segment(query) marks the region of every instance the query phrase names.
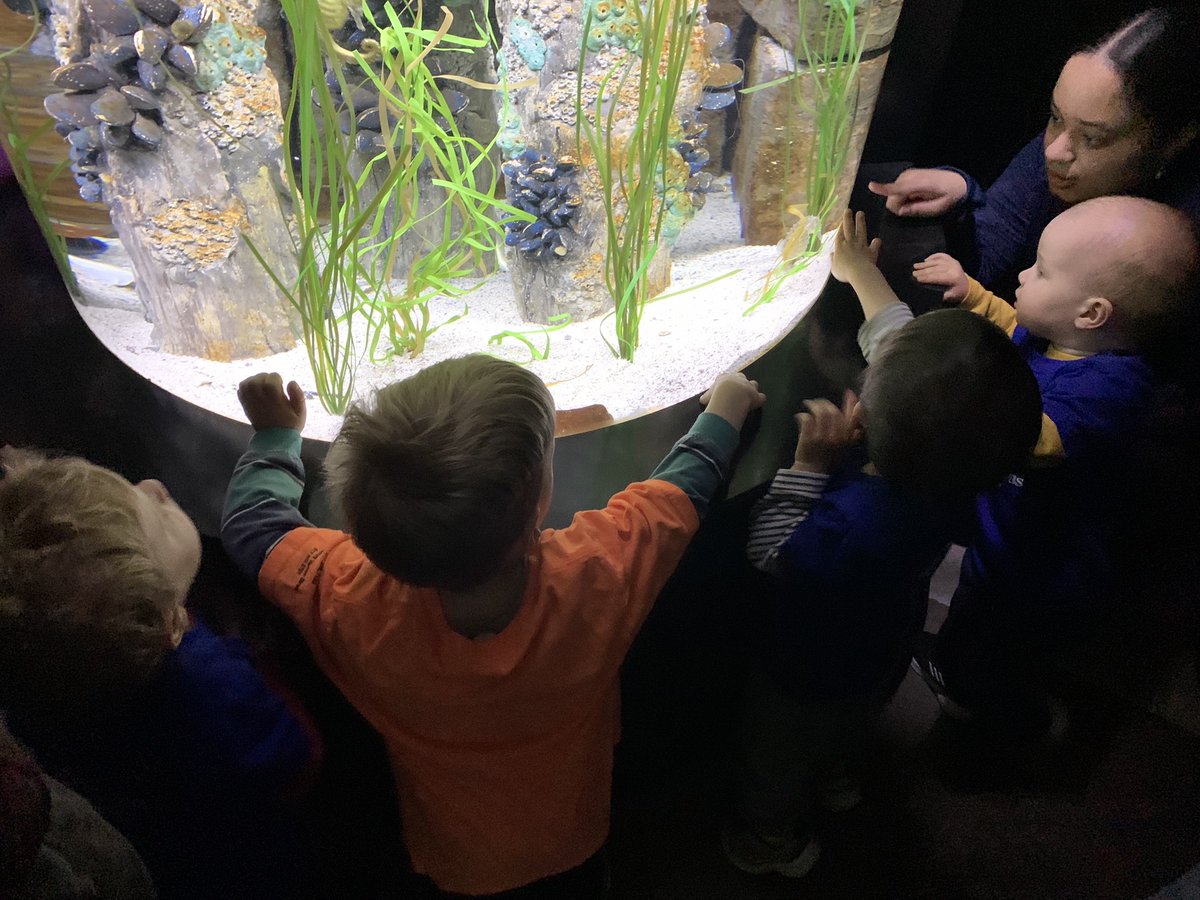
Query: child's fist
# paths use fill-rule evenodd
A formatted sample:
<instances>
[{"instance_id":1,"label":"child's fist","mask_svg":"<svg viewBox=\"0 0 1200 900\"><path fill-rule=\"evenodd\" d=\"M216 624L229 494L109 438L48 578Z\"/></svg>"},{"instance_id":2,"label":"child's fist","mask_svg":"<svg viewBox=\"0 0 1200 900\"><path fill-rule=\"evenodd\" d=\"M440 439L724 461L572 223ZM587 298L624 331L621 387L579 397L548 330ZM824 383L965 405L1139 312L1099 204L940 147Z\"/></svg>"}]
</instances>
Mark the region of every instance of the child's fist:
<instances>
[{"instance_id":1,"label":"child's fist","mask_svg":"<svg viewBox=\"0 0 1200 900\"><path fill-rule=\"evenodd\" d=\"M828 400L818 399L804 401L808 412L800 412L795 416L800 430L792 469L800 471L827 474L837 465L847 448L861 440L863 432L861 425L861 404L853 391L846 391L841 410Z\"/></svg>"},{"instance_id":2,"label":"child's fist","mask_svg":"<svg viewBox=\"0 0 1200 900\"><path fill-rule=\"evenodd\" d=\"M249 421L256 431L278 427L291 428L301 432L306 421L306 403L303 391L296 381L289 382L285 393L281 377L278 373L259 373L242 381L238 388L238 398Z\"/></svg>"},{"instance_id":3,"label":"child's fist","mask_svg":"<svg viewBox=\"0 0 1200 900\"><path fill-rule=\"evenodd\" d=\"M960 263L947 253L936 253L914 265L913 278L921 284L942 285L946 287L942 297L946 302L959 303L967 296L969 287L967 277Z\"/></svg>"},{"instance_id":4,"label":"child's fist","mask_svg":"<svg viewBox=\"0 0 1200 900\"><path fill-rule=\"evenodd\" d=\"M844 214L841 226L835 238L834 249L831 262L831 275L840 282L854 284L863 273L875 268L881 241L877 238L868 242L865 216L862 212L854 213L848 209Z\"/></svg>"},{"instance_id":5,"label":"child's fist","mask_svg":"<svg viewBox=\"0 0 1200 900\"><path fill-rule=\"evenodd\" d=\"M701 395L700 402L707 407L708 412L721 416L737 428L741 427L750 411L760 408L766 400L765 395L759 391L758 382L749 380L741 373L732 373L719 376L712 388Z\"/></svg>"}]
</instances>

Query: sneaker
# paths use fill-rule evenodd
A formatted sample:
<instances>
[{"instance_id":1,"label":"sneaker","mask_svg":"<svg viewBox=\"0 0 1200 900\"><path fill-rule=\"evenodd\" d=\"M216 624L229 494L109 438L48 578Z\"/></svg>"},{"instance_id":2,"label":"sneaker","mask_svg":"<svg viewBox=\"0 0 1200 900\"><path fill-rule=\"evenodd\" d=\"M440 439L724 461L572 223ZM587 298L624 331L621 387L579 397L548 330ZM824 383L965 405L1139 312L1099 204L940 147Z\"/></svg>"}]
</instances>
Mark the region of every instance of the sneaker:
<instances>
[{"instance_id":1,"label":"sneaker","mask_svg":"<svg viewBox=\"0 0 1200 900\"><path fill-rule=\"evenodd\" d=\"M860 783L849 772L845 763L836 766L825 775L817 779L814 788L814 795L819 805L828 812L839 813L850 811L862 803L863 797Z\"/></svg>"},{"instance_id":2,"label":"sneaker","mask_svg":"<svg viewBox=\"0 0 1200 900\"><path fill-rule=\"evenodd\" d=\"M760 875L773 873L792 878L802 878L810 872L820 856L820 844L814 836L806 841L791 839L776 843L743 826L730 822L723 827L721 836L722 848L727 859L738 869L749 874Z\"/></svg>"},{"instance_id":3,"label":"sneaker","mask_svg":"<svg viewBox=\"0 0 1200 900\"><path fill-rule=\"evenodd\" d=\"M1038 741L1057 743L1063 739L1070 726L1069 718L1065 707L1058 699L1045 693L1014 689L997 708L968 706L950 696L943 672L937 664L934 652L936 635L923 633L915 649L910 665L935 695L943 713L955 722L965 723L1001 739L1021 742Z\"/></svg>"},{"instance_id":4,"label":"sneaker","mask_svg":"<svg viewBox=\"0 0 1200 900\"><path fill-rule=\"evenodd\" d=\"M946 687L945 678L940 668L934 660L933 651L936 635L923 631L916 645L910 666L921 678L934 694L943 712L950 718L960 722L970 722L974 717L973 711L950 696Z\"/></svg>"}]
</instances>

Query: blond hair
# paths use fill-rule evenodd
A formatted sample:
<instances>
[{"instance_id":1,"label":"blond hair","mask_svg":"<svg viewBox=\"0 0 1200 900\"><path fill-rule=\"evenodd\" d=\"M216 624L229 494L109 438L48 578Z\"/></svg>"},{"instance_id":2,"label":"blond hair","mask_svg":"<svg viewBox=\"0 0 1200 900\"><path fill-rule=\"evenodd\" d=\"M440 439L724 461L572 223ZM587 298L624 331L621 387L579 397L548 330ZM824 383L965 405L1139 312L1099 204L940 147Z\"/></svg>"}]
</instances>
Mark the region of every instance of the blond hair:
<instances>
[{"instance_id":1,"label":"blond hair","mask_svg":"<svg viewBox=\"0 0 1200 900\"><path fill-rule=\"evenodd\" d=\"M76 458L47 458L31 453L9 453L0 483L0 678L10 691L33 690L44 696L74 695L94 689L115 688L146 677L157 667L170 645L172 624L169 612L177 601L176 591L162 567L152 558L129 483L112 472Z\"/></svg>"},{"instance_id":2,"label":"blond hair","mask_svg":"<svg viewBox=\"0 0 1200 900\"><path fill-rule=\"evenodd\" d=\"M378 390L367 405L351 407L325 461L333 498L341 508L355 542L378 567L406 583L465 589L483 581L510 557L516 543L534 528L544 469L554 436L554 405L541 379L515 364L483 355L473 355L440 362L409 378Z\"/></svg>"}]
</instances>

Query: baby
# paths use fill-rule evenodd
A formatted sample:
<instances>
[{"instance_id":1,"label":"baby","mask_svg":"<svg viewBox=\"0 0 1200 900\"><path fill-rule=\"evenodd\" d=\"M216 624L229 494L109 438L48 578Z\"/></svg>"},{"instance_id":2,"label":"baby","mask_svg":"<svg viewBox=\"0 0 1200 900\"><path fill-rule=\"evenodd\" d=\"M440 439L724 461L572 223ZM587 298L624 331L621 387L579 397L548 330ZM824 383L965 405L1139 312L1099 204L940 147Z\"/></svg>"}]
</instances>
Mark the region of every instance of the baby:
<instances>
[{"instance_id":1,"label":"baby","mask_svg":"<svg viewBox=\"0 0 1200 900\"><path fill-rule=\"evenodd\" d=\"M1010 732L1036 733L1050 726L1046 704L1033 684L1035 662L1092 618L1112 586L1110 548L1126 500L1121 489L1131 481L1125 467L1155 380L1146 356L1184 319L1197 290L1198 242L1187 219L1168 206L1138 197L1104 197L1075 205L1051 221L1041 237L1035 264L1021 273L1014 307L989 292L943 253L918 264L913 275L923 283L945 286L945 298L995 322L1009 334L1033 371L1041 391L1044 415L1033 468L979 497L976 532L963 563L961 583L941 632L916 659L922 674L952 712L973 714ZM910 316L871 265L862 265L852 283L869 312L868 347ZM871 252L858 223L850 223L865 261Z\"/></svg>"}]
</instances>

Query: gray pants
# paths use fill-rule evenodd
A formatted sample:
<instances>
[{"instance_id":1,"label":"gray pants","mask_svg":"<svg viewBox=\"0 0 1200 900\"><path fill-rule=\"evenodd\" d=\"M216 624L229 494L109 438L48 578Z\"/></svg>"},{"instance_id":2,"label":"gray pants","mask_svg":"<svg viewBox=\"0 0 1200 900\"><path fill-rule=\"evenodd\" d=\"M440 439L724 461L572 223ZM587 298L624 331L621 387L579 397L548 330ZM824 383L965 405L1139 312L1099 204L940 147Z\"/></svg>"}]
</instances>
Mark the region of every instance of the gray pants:
<instances>
[{"instance_id":1,"label":"gray pants","mask_svg":"<svg viewBox=\"0 0 1200 900\"><path fill-rule=\"evenodd\" d=\"M743 824L767 840L777 842L806 837L811 831L814 799L821 788L845 777L848 766L852 772L864 753L869 725L879 705L855 698L804 702L784 693L764 671L755 668L747 677L744 717L741 736L736 812Z\"/></svg>"}]
</instances>

